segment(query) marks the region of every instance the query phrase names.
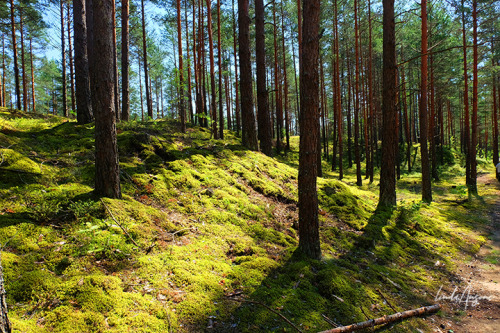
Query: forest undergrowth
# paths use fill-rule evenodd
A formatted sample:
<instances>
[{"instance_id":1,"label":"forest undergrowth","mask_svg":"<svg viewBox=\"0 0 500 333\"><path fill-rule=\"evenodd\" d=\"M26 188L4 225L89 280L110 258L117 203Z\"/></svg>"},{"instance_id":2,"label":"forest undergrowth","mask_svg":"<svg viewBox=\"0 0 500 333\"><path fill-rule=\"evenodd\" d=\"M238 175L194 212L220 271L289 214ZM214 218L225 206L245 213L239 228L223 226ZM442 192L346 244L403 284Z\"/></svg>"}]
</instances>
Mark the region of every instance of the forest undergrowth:
<instances>
[{"instance_id":1,"label":"forest undergrowth","mask_svg":"<svg viewBox=\"0 0 500 333\"><path fill-rule=\"evenodd\" d=\"M378 196L378 180L355 187L355 169L348 169L344 181L335 180L338 175L324 162L324 177L318 180L322 261L308 260L297 252L298 239L297 184L298 138L292 138L292 151L285 156L270 157L244 149L234 132L225 132L225 140L213 140L208 129L190 127L183 135L174 121L124 122L117 125L123 200L99 199L93 196L94 154L93 126L76 124L63 118L28 114L0 109L0 246L11 322L15 332L290 332L296 330L275 313L280 313L301 330L314 332L332 328L332 322L344 325L435 303L435 296L440 287L450 289L461 281L455 270L458 261L470 260L486 240L487 207L495 201L488 187L480 184L478 197L467 200L463 164L457 152L449 152L450 162L440 170L441 180L433 184L435 202L428 204L420 202L420 176L416 159L416 172L408 174L402 165L402 177L398 182L398 207L391 211L376 211ZM463 311L443 312L431 318L414 318L384 328L395 332L433 331L443 317L464 317ZM490 173L485 162L478 166Z\"/></svg>"}]
</instances>

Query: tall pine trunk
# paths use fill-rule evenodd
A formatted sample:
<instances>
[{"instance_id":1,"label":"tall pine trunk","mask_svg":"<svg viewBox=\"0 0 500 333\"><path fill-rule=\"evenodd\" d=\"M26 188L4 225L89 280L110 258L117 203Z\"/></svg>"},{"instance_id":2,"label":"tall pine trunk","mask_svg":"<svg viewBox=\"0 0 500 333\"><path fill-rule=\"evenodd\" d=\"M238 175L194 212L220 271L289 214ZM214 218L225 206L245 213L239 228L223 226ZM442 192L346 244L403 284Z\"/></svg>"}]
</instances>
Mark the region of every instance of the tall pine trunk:
<instances>
[{"instance_id":1,"label":"tall pine trunk","mask_svg":"<svg viewBox=\"0 0 500 333\"><path fill-rule=\"evenodd\" d=\"M427 106L428 102L427 95L428 58L427 54L428 50L427 23L427 0L422 0L421 3L421 60L421 87L420 110L419 116L420 124L421 161L422 167L422 200L426 202L432 202L431 178L429 160L429 155L427 141L428 143L428 131Z\"/></svg>"},{"instance_id":2,"label":"tall pine trunk","mask_svg":"<svg viewBox=\"0 0 500 333\"><path fill-rule=\"evenodd\" d=\"M21 7L20 12L20 34L21 40L20 38L21 50L21 57L22 79L22 84L23 106L23 111L28 111L28 102L27 81L26 69L25 58L25 51L24 34L25 34L23 25L24 21L23 16L23 11Z\"/></svg>"},{"instance_id":3,"label":"tall pine trunk","mask_svg":"<svg viewBox=\"0 0 500 333\"><path fill-rule=\"evenodd\" d=\"M478 139L478 56L477 11L477 0L473 0L473 74L473 84L472 107L472 121L470 155L471 181L469 185L469 192L473 195L477 195L477 173L476 150Z\"/></svg>"},{"instance_id":4,"label":"tall pine trunk","mask_svg":"<svg viewBox=\"0 0 500 333\"><path fill-rule=\"evenodd\" d=\"M129 0L122 0L121 7L121 48L122 46L121 54L121 64L122 86L122 102L121 119L124 121L128 121L130 118L130 98L129 75L129 69L130 65L129 60L129 6Z\"/></svg>"},{"instance_id":5,"label":"tall pine trunk","mask_svg":"<svg viewBox=\"0 0 500 333\"><path fill-rule=\"evenodd\" d=\"M219 73L218 78L219 78L218 82L219 98L218 102L219 118L219 138L222 139L224 138L224 131L223 133L224 125L223 107L222 92L223 94L222 87L223 76L222 61L222 55L221 48L222 50L221 41L221 24L220 20L221 12L221 7L220 0L217 0L217 27L218 31L217 32L218 40L217 44L218 62L218 69Z\"/></svg>"},{"instance_id":6,"label":"tall pine trunk","mask_svg":"<svg viewBox=\"0 0 500 333\"><path fill-rule=\"evenodd\" d=\"M12 41L13 55L14 76L15 82L15 87L16 101L17 109L20 110L21 108L21 99L20 84L19 73L18 60L16 40L15 17L14 0L10 0L11 22Z\"/></svg>"},{"instance_id":7,"label":"tall pine trunk","mask_svg":"<svg viewBox=\"0 0 500 333\"><path fill-rule=\"evenodd\" d=\"M96 149L95 162L95 193L98 195L113 198L121 198L118 155L116 132L116 124L114 92L115 88L114 79L115 75L114 71L113 50L115 46L113 43L113 17L114 13L113 8L113 0L101 0L93 2L94 34L94 52L99 52L98 56L95 54L91 57L92 61L90 65L94 68L91 79L93 109L95 112L95 145Z\"/></svg>"},{"instance_id":8,"label":"tall pine trunk","mask_svg":"<svg viewBox=\"0 0 500 333\"><path fill-rule=\"evenodd\" d=\"M74 32L75 66L75 82L76 88L75 93L77 108L77 122L80 124L85 124L93 121L93 116L91 96L89 70L89 62L87 42L88 42L87 33L86 7L85 0L73 0Z\"/></svg>"},{"instance_id":9,"label":"tall pine trunk","mask_svg":"<svg viewBox=\"0 0 500 333\"><path fill-rule=\"evenodd\" d=\"M65 37L65 31L64 8L64 0L60 0L61 32L61 54L62 58L61 62L62 72L62 102L63 114L64 118L69 116L67 105L67 92L66 69L66 60Z\"/></svg>"},{"instance_id":10,"label":"tall pine trunk","mask_svg":"<svg viewBox=\"0 0 500 333\"><path fill-rule=\"evenodd\" d=\"M73 47L71 35L71 31L70 6L68 2L67 9L67 15L68 19L67 19L68 41L68 47L69 51L68 55L69 59L70 79L71 102L72 110L73 112L76 111L75 91L74 74L74 68Z\"/></svg>"},{"instance_id":11,"label":"tall pine trunk","mask_svg":"<svg viewBox=\"0 0 500 333\"><path fill-rule=\"evenodd\" d=\"M141 10L142 30L143 64L145 80L146 103L147 107L147 113L149 118L153 120L153 114L152 101L150 89L149 84L149 73L147 55L146 31L145 13L144 0L141 0Z\"/></svg>"},{"instance_id":12,"label":"tall pine trunk","mask_svg":"<svg viewBox=\"0 0 500 333\"><path fill-rule=\"evenodd\" d=\"M210 0L206 0L207 10L207 20L209 43L210 69L210 85L211 91L210 110L210 114L212 122L212 133L215 139L219 139L219 133L217 129L217 119L216 96L215 73L213 37L212 17L211 2Z\"/></svg>"},{"instance_id":13,"label":"tall pine trunk","mask_svg":"<svg viewBox=\"0 0 500 333\"><path fill-rule=\"evenodd\" d=\"M354 122L354 148L355 152L356 174L356 183L358 186L362 186L361 165L361 157L359 140L360 132L359 118L360 104L360 97L359 86L360 82L359 55L359 35L358 12L358 0L354 0L355 40L355 91Z\"/></svg>"},{"instance_id":14,"label":"tall pine trunk","mask_svg":"<svg viewBox=\"0 0 500 333\"><path fill-rule=\"evenodd\" d=\"M242 141L243 145L252 150L258 151L258 144L253 103L252 75L251 64L250 50L249 29L250 25L249 8L249 0L238 0L239 45L239 60L241 77L240 80L241 105L242 127Z\"/></svg>"},{"instance_id":15,"label":"tall pine trunk","mask_svg":"<svg viewBox=\"0 0 500 333\"><path fill-rule=\"evenodd\" d=\"M393 130L397 127L397 110L396 103L397 97L396 76L397 72L396 55L395 25L394 14L394 0L383 0L383 91L382 110L383 114L382 135L382 160L380 175L380 192L379 207L391 207L396 205L396 183L395 164L397 161L396 156L398 145L397 131Z\"/></svg>"},{"instance_id":16,"label":"tall pine trunk","mask_svg":"<svg viewBox=\"0 0 500 333\"><path fill-rule=\"evenodd\" d=\"M272 132L269 108L268 93L266 85L265 39L265 30L264 23L265 17L264 4L263 0L255 0L255 19L256 41L256 65L257 87L258 138L260 141L260 148L263 153L269 156L272 156Z\"/></svg>"},{"instance_id":17,"label":"tall pine trunk","mask_svg":"<svg viewBox=\"0 0 500 333\"><path fill-rule=\"evenodd\" d=\"M179 92L180 90L179 103L180 108L179 110L180 114L181 130L182 133L185 133L186 129L185 109L184 96L184 80L183 65L182 42L182 36L181 13L181 0L176 0L177 8L177 37L178 41L179 73Z\"/></svg>"},{"instance_id":18,"label":"tall pine trunk","mask_svg":"<svg viewBox=\"0 0 500 333\"><path fill-rule=\"evenodd\" d=\"M315 259L321 258L321 254L319 234L317 183L317 173L319 133L319 119L318 115L319 101L319 75L318 71L319 45L319 28L320 0L303 0L303 25L302 56L300 62L300 107L299 120L300 124L299 171L298 179L299 199L299 249L308 256Z\"/></svg>"}]
</instances>

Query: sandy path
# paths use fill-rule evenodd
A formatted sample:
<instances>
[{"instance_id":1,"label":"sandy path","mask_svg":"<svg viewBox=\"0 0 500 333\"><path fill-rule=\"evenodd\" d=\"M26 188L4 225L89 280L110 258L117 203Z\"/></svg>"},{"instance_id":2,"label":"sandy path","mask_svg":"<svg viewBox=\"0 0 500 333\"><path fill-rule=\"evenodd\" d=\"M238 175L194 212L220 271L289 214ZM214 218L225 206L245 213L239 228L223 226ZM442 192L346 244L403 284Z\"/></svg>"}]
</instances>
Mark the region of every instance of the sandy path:
<instances>
[{"instance_id":1,"label":"sandy path","mask_svg":"<svg viewBox=\"0 0 500 333\"><path fill-rule=\"evenodd\" d=\"M463 262L458 268L458 273L462 279L464 287L458 291L460 295L464 294L469 295L470 305L466 310L464 303L454 307L457 310L465 311L465 313L449 321L445 320L438 331L445 332L500 333L500 183L490 175L486 174L478 177L478 186L495 186L498 194L498 199L490 212L490 223L487 229L490 234L486 242L471 262ZM466 289L468 285L470 288Z\"/></svg>"}]
</instances>

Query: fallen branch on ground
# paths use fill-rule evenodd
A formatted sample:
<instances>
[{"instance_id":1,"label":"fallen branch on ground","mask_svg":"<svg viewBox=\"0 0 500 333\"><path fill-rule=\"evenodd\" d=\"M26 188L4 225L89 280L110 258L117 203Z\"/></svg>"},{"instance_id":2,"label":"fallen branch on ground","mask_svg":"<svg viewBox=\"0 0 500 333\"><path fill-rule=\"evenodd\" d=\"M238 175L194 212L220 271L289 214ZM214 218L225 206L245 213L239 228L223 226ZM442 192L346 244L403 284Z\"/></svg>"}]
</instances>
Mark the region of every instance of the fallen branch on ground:
<instances>
[{"instance_id":1,"label":"fallen branch on ground","mask_svg":"<svg viewBox=\"0 0 500 333\"><path fill-rule=\"evenodd\" d=\"M431 313L436 312L441 308L441 304L436 304L431 306L423 307L417 309L409 310L378 318L346 326L338 327L330 330L319 332L320 333L331 333L352 332L361 329L375 326L389 323L404 319L411 317L418 316Z\"/></svg>"}]
</instances>

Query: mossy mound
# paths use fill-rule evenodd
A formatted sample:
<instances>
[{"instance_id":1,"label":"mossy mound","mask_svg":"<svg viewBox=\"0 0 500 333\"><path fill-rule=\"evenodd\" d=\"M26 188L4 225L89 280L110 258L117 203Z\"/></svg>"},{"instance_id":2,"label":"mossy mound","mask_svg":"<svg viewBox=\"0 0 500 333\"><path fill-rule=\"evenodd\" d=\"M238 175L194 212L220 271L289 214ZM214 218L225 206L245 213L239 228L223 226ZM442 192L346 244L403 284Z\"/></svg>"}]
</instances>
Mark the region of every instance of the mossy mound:
<instances>
[{"instance_id":1,"label":"mossy mound","mask_svg":"<svg viewBox=\"0 0 500 333\"><path fill-rule=\"evenodd\" d=\"M39 174L41 173L41 169L39 165L29 158L11 149L0 149L0 168L4 170L26 173Z\"/></svg>"}]
</instances>

